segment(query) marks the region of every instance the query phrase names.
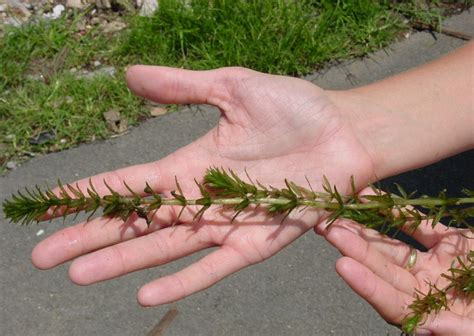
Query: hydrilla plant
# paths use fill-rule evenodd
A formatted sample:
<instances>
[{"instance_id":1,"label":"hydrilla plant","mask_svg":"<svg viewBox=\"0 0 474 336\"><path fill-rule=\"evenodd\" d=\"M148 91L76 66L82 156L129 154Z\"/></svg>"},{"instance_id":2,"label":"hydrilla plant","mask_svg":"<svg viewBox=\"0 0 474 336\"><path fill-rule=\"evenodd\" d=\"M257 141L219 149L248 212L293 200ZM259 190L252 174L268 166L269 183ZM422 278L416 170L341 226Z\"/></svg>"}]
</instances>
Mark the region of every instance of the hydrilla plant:
<instances>
[{"instance_id":1,"label":"hydrilla plant","mask_svg":"<svg viewBox=\"0 0 474 336\"><path fill-rule=\"evenodd\" d=\"M435 197L422 196L416 198L414 194L407 194L402 187L397 186L400 195L382 192L374 187L372 195L359 195L356 191L354 181L352 181L352 194L343 195L324 177L323 192L314 192L308 180L308 188L286 180L283 188L265 186L258 182L254 182L247 174L247 182L231 170L210 167L201 182L195 181L201 197L192 199L186 198L177 179L176 188L168 198L153 191L147 183L144 189L145 196L140 195L123 182L130 193L128 197L115 191L104 182L110 193L103 196L98 193L91 181L87 190L81 190L78 185L62 184L58 182L59 189L56 193L47 187L44 191L37 186L32 190L19 191L3 204L4 213L10 221L25 225L61 214L65 217L71 213L88 212L90 218L100 209L104 216L118 217L125 221L133 214L146 220L148 226L158 210L164 206L178 206L182 208L178 218L186 207L191 206L197 207L194 218L197 222L211 206L221 206L233 212L232 222L241 212L253 207L265 208L269 215L282 215L282 221L295 209L315 208L330 212L327 220L329 225L338 219L346 218L386 234L403 229L415 231L422 222L429 221L433 227L443 220L447 220L447 226L470 229L474 233L474 227L467 220L474 217L474 190L462 190L466 197L456 198L447 197L445 192L441 192ZM449 282L443 289L429 283L428 293L416 292L414 300L408 307L410 311L402 322L402 330L408 334L413 334L418 326L424 323L428 314L448 309L452 298L461 295L472 301L474 297L474 252L472 249L464 258L458 257L446 274L440 275ZM414 206L426 210L421 213Z\"/></svg>"}]
</instances>

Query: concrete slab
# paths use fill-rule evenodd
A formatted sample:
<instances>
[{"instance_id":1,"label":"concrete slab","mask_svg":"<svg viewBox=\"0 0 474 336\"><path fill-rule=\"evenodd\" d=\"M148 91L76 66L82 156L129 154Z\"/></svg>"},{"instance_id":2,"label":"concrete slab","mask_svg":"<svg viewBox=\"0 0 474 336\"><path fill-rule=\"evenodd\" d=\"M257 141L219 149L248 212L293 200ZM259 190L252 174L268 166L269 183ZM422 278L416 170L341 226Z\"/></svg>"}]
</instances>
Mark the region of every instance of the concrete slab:
<instances>
[{"instance_id":1,"label":"concrete slab","mask_svg":"<svg viewBox=\"0 0 474 336\"><path fill-rule=\"evenodd\" d=\"M34 269L29 262L31 250L37 242L63 226L62 222L42 223L37 226L17 227L0 218L0 295L2 302L0 309L0 335L145 335L153 329L170 308L177 308L178 314L164 333L168 335L399 335L398 329L385 323L365 302L355 295L335 273L333 264L339 255L334 248L310 232L270 260L233 275L211 288L172 305L146 309L139 307L135 300L136 289L149 281L179 269L200 257L202 253L165 266L135 273L107 282L87 287L77 287L67 280L67 265L45 272ZM154 119L134 129L126 136L86 145L70 150L33 159L18 169L0 178L0 203L21 187L47 183L54 185L57 178L69 181L130 165L159 159L197 138L217 123L218 112L206 108L204 112L186 110ZM307 77L326 88L346 88L367 83L420 64L456 48L466 42L438 35L436 40L428 33L417 33L407 40L395 44L362 60L348 62ZM472 184L474 155L470 152L420 173L428 177L457 168L453 174L462 175ZM449 19L447 24L459 27L474 35L472 24L474 16L471 12ZM410 178L398 177L410 182ZM44 229L45 235L38 235Z\"/></svg>"}]
</instances>

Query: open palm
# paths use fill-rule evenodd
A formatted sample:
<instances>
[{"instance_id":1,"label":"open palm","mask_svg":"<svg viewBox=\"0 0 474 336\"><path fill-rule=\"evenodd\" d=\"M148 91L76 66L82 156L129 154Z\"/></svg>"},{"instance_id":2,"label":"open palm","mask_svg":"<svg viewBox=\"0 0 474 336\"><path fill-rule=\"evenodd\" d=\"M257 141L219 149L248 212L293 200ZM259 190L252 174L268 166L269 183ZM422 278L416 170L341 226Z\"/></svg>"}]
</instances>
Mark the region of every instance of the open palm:
<instances>
[{"instance_id":1,"label":"open palm","mask_svg":"<svg viewBox=\"0 0 474 336\"><path fill-rule=\"evenodd\" d=\"M175 189L175 175L179 180L184 193L189 197L198 196L194 178L199 180L210 166L230 168L242 175L245 170L260 183L281 186L285 178L301 184L308 179L316 189L324 174L343 192L347 190L350 176L354 175L360 187L365 184L374 176L371 160L366 150L358 141L343 111L338 110L321 89L308 82L293 78L267 75L241 68L229 68L203 72L196 72L160 67L135 66L128 70L127 77L129 86L136 93L148 99L162 103L191 104L208 104L218 107L222 113L219 124L203 137L159 161L97 175L91 179L100 193L107 194L103 180L120 193L127 194L123 180L135 191L143 190L146 182L157 192L168 194ZM231 225L229 215L216 209L208 211L198 224L193 222L193 208L184 212L177 226L169 226L176 221L177 209L169 207L158 212L149 228L142 219L131 218L126 224L119 220L101 218L73 226L56 233L39 244L33 252L33 262L38 268L46 269L75 258L70 269L70 279L79 284L88 284L113 278L130 272L163 264L209 247L220 247L197 262L174 274L161 278L142 287L137 296L142 305L155 305L174 301L210 286L233 272L270 257L322 220L324 216L323 212L307 211L292 215L281 224L281 218L271 218L262 213L241 214ZM88 180L78 181L80 187L88 184Z\"/></svg>"}]
</instances>

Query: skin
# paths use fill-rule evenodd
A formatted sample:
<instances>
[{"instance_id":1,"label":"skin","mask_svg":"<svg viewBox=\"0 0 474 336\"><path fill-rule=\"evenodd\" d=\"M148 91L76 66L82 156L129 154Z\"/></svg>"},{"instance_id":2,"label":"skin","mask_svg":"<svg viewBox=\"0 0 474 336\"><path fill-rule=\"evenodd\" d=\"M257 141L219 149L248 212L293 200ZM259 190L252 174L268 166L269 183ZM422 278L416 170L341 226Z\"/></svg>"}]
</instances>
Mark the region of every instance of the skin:
<instances>
[{"instance_id":1,"label":"skin","mask_svg":"<svg viewBox=\"0 0 474 336\"><path fill-rule=\"evenodd\" d=\"M412 111L397 105L403 95L414 95L404 88L420 73L405 74L404 80L398 78L354 91L331 92L299 79L264 74L241 68L229 68L200 72L162 67L134 66L127 71L127 82L133 93L161 103L188 104L210 104L218 107L222 114L219 124L203 137L159 161L125 168L91 177L98 193L107 194L103 180L120 193L129 194L122 181L138 192L148 183L155 191L166 194L175 189L174 176L178 177L185 196L197 196L194 178L199 180L210 166L230 168L245 177L244 168L253 179L265 184L281 186L285 178L305 186L306 176L316 190L324 174L343 193L349 191L350 176L354 175L358 190L378 179L440 159L473 146L471 131L473 126L472 95L462 85L451 88L453 72L472 90L472 81L466 73L448 66L452 62L473 64L469 57L474 49L471 44L447 60L441 60L445 71L426 70L425 79L434 85L446 84L444 98L469 100L456 109L458 118L443 118L454 125L440 128L447 139L442 139L430 130L442 125L443 104L432 105L440 108L439 117L433 118L417 99L428 99L419 94L411 100ZM394 252L386 252L393 242L347 222L339 222L330 230L321 229L327 213L311 210L292 214L280 225L281 218L270 218L258 210L243 214L231 224L229 213L211 208L197 224L191 220L196 209L186 210L177 225L173 226L179 209L168 207L159 211L149 229L142 219L132 218L126 223L113 219L96 219L61 230L38 244L32 254L33 265L41 269L49 269L72 259L70 278L75 284L86 285L114 278L137 270L161 265L210 247L219 247L195 263L177 272L146 284L138 291L138 302L147 307L176 301L210 286L236 271L269 258L313 227L346 255L337 264L336 269L354 290L371 304L390 323L398 324L415 288L423 288L423 270L409 276L403 273L403 263L407 256L407 246L397 246ZM453 231L445 238L440 238L444 231L419 230L414 238L429 245L431 254L419 259L416 265L433 271L429 275L434 278L448 267L452 257L465 253L465 249L448 249L454 239L465 242L455 247L472 243ZM456 326L472 326L472 312L467 309L452 310ZM398 266L402 273L393 275L405 281L402 288L382 275L381 269L389 264ZM452 324L428 322L425 326L436 333L445 331ZM384 294L392 295L398 304L385 307L380 301ZM343 234L354 242L354 247L346 251L341 243ZM436 152L429 156L425 143L435 144ZM408 139L413 134L417 134L417 145ZM82 189L89 183L86 179L78 182ZM393 160L387 160L387 152L391 153ZM370 248L370 258L363 255ZM377 237L374 243L367 235Z\"/></svg>"},{"instance_id":2,"label":"skin","mask_svg":"<svg viewBox=\"0 0 474 336\"><path fill-rule=\"evenodd\" d=\"M407 269L408 257L411 251L409 246L402 242L385 237L373 230L364 228L357 224L346 220L342 220L335 223L328 230L323 223L315 227L316 232L324 237L340 251L343 256L336 263L336 271L356 293L369 302L380 315L388 322L399 326L404 318L410 311L406 308L412 300L415 289L419 290L423 293L427 293L429 289L428 282L442 289L449 283L446 279L440 277L440 273L446 273L457 256L467 253L474 248L473 242L460 234L460 230L448 229L438 226L433 229L429 223L422 224L413 236L429 250L425 252L417 251L417 259L413 269ZM425 323L417 330L417 334L458 335L469 335L474 329L474 305L467 299L457 298L450 307L450 311L443 311L437 315L428 316ZM464 235L469 236L470 232L466 230L461 230Z\"/></svg>"}]
</instances>

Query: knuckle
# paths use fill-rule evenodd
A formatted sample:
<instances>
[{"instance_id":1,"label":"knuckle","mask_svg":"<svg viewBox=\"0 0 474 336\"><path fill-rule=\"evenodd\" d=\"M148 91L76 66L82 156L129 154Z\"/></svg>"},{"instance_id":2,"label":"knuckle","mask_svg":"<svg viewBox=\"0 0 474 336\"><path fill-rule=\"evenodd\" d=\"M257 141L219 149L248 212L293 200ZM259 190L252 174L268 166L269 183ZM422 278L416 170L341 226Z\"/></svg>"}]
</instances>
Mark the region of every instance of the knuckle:
<instances>
[{"instance_id":1,"label":"knuckle","mask_svg":"<svg viewBox=\"0 0 474 336\"><path fill-rule=\"evenodd\" d=\"M202 273L206 276L211 278L212 282L216 282L219 280L219 276L215 264L207 260L201 260L198 265Z\"/></svg>"},{"instance_id":2,"label":"knuckle","mask_svg":"<svg viewBox=\"0 0 474 336\"><path fill-rule=\"evenodd\" d=\"M162 237L158 235L148 235L152 241L152 243L155 249L159 252L157 255L159 259L160 260L164 262L170 260L170 249L169 245L166 240Z\"/></svg>"}]
</instances>

